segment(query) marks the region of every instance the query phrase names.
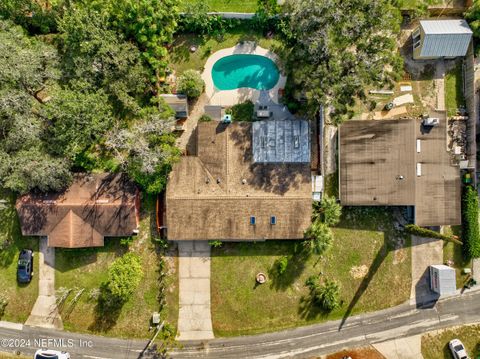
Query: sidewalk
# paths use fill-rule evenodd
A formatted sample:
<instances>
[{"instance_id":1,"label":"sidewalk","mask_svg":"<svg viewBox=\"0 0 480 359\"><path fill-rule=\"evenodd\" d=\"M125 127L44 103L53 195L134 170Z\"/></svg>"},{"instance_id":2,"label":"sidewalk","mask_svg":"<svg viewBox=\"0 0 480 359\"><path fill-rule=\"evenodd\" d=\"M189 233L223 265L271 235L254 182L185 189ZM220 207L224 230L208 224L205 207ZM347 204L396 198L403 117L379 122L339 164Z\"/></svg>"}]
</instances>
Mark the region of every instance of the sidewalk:
<instances>
[{"instance_id":1,"label":"sidewalk","mask_svg":"<svg viewBox=\"0 0 480 359\"><path fill-rule=\"evenodd\" d=\"M372 346L388 359L423 359L421 351L421 339L422 335L415 335L415 336L403 338L395 339L393 340L375 344Z\"/></svg>"},{"instance_id":2,"label":"sidewalk","mask_svg":"<svg viewBox=\"0 0 480 359\"><path fill-rule=\"evenodd\" d=\"M35 303L31 313L25 324L31 326L63 330L63 324L57 309L55 293L55 249L47 246L47 238L42 236L39 240L39 281L39 295Z\"/></svg>"},{"instance_id":3,"label":"sidewalk","mask_svg":"<svg viewBox=\"0 0 480 359\"><path fill-rule=\"evenodd\" d=\"M206 241L178 241L179 263L179 308L178 331L178 340L182 341L195 340L206 340L214 338L211 317L210 288L210 244Z\"/></svg>"}]
</instances>

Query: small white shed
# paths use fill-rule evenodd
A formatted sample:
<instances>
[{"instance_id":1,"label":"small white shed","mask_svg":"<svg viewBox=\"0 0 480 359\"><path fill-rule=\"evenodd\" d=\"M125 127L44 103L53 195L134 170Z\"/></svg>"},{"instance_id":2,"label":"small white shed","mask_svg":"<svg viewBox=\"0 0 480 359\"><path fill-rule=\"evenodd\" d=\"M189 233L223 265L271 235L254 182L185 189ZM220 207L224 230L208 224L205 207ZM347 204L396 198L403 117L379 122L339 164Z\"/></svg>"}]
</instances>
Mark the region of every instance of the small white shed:
<instances>
[{"instance_id":1,"label":"small white shed","mask_svg":"<svg viewBox=\"0 0 480 359\"><path fill-rule=\"evenodd\" d=\"M467 22L463 19L456 19L452 20L424 20L420 21L420 26L412 33L413 49L413 59L435 59L444 57L447 58L461 57L465 56L472 37L472 31Z\"/></svg>"},{"instance_id":2,"label":"small white shed","mask_svg":"<svg viewBox=\"0 0 480 359\"><path fill-rule=\"evenodd\" d=\"M455 269L445 265L432 265L429 267L430 271L430 286L431 290L441 295L445 295L454 294L456 291L456 274Z\"/></svg>"}]
</instances>

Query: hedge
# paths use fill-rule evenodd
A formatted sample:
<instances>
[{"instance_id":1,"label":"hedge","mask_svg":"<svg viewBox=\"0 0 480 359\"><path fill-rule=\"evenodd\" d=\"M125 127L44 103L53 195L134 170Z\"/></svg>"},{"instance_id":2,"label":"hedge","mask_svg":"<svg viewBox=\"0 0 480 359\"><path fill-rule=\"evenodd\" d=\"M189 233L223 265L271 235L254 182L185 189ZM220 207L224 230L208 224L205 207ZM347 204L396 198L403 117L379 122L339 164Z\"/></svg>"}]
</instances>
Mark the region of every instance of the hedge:
<instances>
[{"instance_id":1,"label":"hedge","mask_svg":"<svg viewBox=\"0 0 480 359\"><path fill-rule=\"evenodd\" d=\"M408 224L405 226L405 230L409 233L420 237L440 239L446 241L450 241L459 244L463 244L463 243L453 236L448 236L432 230L428 229L412 224Z\"/></svg>"},{"instance_id":2,"label":"hedge","mask_svg":"<svg viewBox=\"0 0 480 359\"><path fill-rule=\"evenodd\" d=\"M467 258L480 258L480 242L479 219L478 196L477 191L471 186L466 186L464 189L462 199L462 233L464 245L464 252Z\"/></svg>"}]
</instances>

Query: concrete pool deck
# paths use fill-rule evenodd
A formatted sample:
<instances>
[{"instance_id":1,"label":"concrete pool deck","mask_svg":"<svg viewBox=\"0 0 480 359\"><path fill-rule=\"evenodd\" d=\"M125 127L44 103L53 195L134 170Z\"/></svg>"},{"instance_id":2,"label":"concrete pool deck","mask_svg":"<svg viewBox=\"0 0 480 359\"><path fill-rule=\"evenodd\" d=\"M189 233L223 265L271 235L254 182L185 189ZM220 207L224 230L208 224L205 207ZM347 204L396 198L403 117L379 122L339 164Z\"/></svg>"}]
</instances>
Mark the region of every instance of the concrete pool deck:
<instances>
[{"instance_id":1,"label":"concrete pool deck","mask_svg":"<svg viewBox=\"0 0 480 359\"><path fill-rule=\"evenodd\" d=\"M259 90L251 88L240 88L232 90L220 90L215 88L212 77L212 69L214 64L220 59L226 56L237 54L248 54L264 56L277 63L279 58L272 52L259 46L252 42L244 42L233 47L220 50L211 55L207 60L202 74L202 78L205 82L205 91L210 105L232 106L239 103L249 100L256 102L262 93L263 97L268 97L271 102L278 103L278 95L279 89L284 89L286 82L286 78L279 69L280 73L279 79L274 87L269 90Z\"/></svg>"}]
</instances>

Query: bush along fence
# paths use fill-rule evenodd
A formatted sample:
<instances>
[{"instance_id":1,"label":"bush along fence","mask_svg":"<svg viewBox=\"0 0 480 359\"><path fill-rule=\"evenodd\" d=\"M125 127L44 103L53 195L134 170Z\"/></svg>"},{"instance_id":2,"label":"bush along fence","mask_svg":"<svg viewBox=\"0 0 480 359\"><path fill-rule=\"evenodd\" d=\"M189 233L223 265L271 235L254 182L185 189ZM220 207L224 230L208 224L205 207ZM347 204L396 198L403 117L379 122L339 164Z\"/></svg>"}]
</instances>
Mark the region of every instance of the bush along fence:
<instances>
[{"instance_id":1,"label":"bush along fence","mask_svg":"<svg viewBox=\"0 0 480 359\"><path fill-rule=\"evenodd\" d=\"M462 245L462 241L459 240L457 236L448 236L443 234L436 231L425 228L413 224L409 224L405 226L405 228L406 232L420 237L431 238L441 239L441 240L453 242Z\"/></svg>"},{"instance_id":2,"label":"bush along fence","mask_svg":"<svg viewBox=\"0 0 480 359\"><path fill-rule=\"evenodd\" d=\"M462 196L462 234L464 245L464 252L467 258L480 258L480 240L479 219L478 196L477 192L474 187L465 185Z\"/></svg>"}]
</instances>

